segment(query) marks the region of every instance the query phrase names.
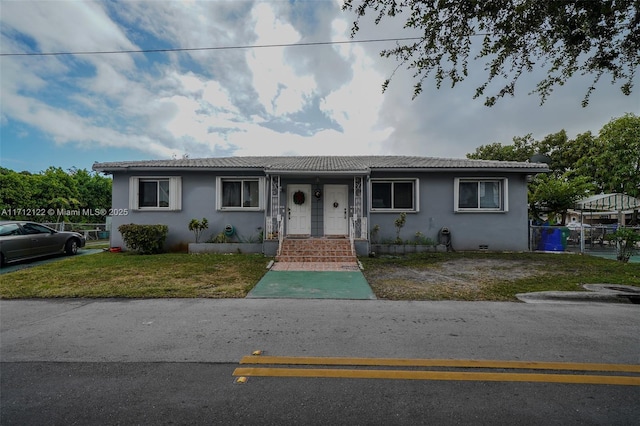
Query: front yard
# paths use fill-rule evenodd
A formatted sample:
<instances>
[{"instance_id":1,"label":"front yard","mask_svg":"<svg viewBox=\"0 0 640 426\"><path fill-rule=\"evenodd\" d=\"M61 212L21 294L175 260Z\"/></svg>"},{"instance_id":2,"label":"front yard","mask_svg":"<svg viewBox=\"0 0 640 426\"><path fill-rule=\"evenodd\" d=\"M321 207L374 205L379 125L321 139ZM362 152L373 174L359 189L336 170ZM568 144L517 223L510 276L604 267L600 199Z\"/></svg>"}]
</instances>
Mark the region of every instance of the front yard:
<instances>
[{"instance_id":1,"label":"front yard","mask_svg":"<svg viewBox=\"0 0 640 426\"><path fill-rule=\"evenodd\" d=\"M419 255L391 258L362 259L365 276L378 298L397 300L467 300L514 301L517 293L541 291L583 291L582 284L602 283L621 284L640 286L640 264L624 263L587 255L566 254L518 253L431 253Z\"/></svg>"},{"instance_id":2,"label":"front yard","mask_svg":"<svg viewBox=\"0 0 640 426\"><path fill-rule=\"evenodd\" d=\"M588 283L626 284L640 286L640 264L623 264L615 261L590 256L524 253L429 253L392 258L362 258L364 274L378 298L398 300L480 300L515 301L515 293L548 290L582 290L581 284ZM271 259L261 255L179 254L141 255L129 253L101 253L92 255L74 257L1 275L0 280L0 298L111 297L136 298L194 297L213 298L242 298L249 292L266 272L266 266Z\"/></svg>"},{"instance_id":3,"label":"front yard","mask_svg":"<svg viewBox=\"0 0 640 426\"><path fill-rule=\"evenodd\" d=\"M268 259L260 255L193 255L178 253L171 253L155 255L141 255L130 253L104 253L74 257L51 263L6 274L0 275L0 298L92 297L156 298L171 297L184 297L227 298L244 297L265 273Z\"/></svg>"}]
</instances>

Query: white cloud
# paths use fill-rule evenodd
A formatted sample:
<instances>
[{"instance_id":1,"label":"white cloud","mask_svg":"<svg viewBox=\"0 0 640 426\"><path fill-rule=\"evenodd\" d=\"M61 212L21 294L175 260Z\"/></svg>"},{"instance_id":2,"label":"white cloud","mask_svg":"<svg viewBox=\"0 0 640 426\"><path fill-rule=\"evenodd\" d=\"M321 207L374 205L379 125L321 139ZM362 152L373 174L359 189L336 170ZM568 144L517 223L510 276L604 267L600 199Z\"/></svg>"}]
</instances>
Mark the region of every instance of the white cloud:
<instances>
[{"instance_id":1,"label":"white cloud","mask_svg":"<svg viewBox=\"0 0 640 426\"><path fill-rule=\"evenodd\" d=\"M600 85L589 108L581 109L579 104L588 80L577 78L558 90L541 109L538 98L525 95L535 76L525 76L515 98L501 100L494 108L484 108L482 100L471 100L476 85L483 77L481 66L471 71L481 71L454 89L435 90L431 81L425 82L425 92L412 102L412 72L399 68L386 94L381 94L381 85L397 65L393 59L379 58L379 50L393 43L304 47L189 51L178 53L98 55L59 57L2 58L0 119L4 127L21 123L47 134L52 144L72 144L89 150L98 147L135 149L145 157L164 158L187 153L192 157L217 155L338 154L408 154L460 158L480 145L497 141L505 142L530 132L537 138L564 128L569 132L597 131L604 123L626 111L640 112L637 97L627 99L605 85ZM328 2L247 2L229 1L201 2L143 1L111 3L67 2L2 2L2 51L22 51L34 43L42 51L103 50L172 47L185 48L348 40L353 15ZM358 39L404 35L401 19L376 26L365 19Z\"/></svg>"},{"instance_id":2,"label":"white cloud","mask_svg":"<svg viewBox=\"0 0 640 426\"><path fill-rule=\"evenodd\" d=\"M252 81L260 102L268 114L280 116L280 115L291 114L301 110L317 87L313 78L308 75L298 75L285 57L285 49L291 48L277 47L270 48L252 49L247 52L246 58L253 77ZM254 28L257 38L256 45L279 44L291 44L300 41L300 35L291 24L284 22L276 16L270 4L266 3L259 3L252 11L252 17L255 22Z\"/></svg>"},{"instance_id":3,"label":"white cloud","mask_svg":"<svg viewBox=\"0 0 640 426\"><path fill-rule=\"evenodd\" d=\"M76 52L126 50L137 49L136 45L130 42L124 33L109 17L99 3L93 2L74 2L36 1L16 2L2 2L2 23L11 29L28 35L37 45L37 49L44 52ZM131 67L133 63L129 55L109 55L109 63L126 68ZM82 56L83 61L101 62L104 57L95 55Z\"/></svg>"}]
</instances>

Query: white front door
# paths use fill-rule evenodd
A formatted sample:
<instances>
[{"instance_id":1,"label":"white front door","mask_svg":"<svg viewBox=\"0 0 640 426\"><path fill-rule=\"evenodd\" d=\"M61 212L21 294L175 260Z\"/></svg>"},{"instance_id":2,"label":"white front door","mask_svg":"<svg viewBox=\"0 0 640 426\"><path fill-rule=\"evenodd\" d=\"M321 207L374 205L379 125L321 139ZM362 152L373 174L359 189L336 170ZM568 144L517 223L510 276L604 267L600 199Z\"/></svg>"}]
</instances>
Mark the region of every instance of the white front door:
<instances>
[{"instance_id":1,"label":"white front door","mask_svg":"<svg viewBox=\"0 0 640 426\"><path fill-rule=\"evenodd\" d=\"M287 187L287 235L311 235L311 185L305 185L289 184ZM297 204L294 200L294 195L298 192L302 192L304 195L304 202Z\"/></svg>"},{"instance_id":2,"label":"white front door","mask_svg":"<svg viewBox=\"0 0 640 426\"><path fill-rule=\"evenodd\" d=\"M324 235L348 235L348 185L324 185Z\"/></svg>"}]
</instances>

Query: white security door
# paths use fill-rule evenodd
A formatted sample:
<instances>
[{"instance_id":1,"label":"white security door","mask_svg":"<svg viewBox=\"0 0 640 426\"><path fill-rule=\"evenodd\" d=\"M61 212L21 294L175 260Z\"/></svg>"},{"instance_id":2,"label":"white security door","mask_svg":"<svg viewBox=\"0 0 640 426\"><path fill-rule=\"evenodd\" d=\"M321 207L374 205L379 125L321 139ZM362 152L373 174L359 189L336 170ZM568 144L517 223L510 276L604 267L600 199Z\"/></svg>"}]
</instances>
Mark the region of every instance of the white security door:
<instances>
[{"instance_id":1,"label":"white security door","mask_svg":"<svg viewBox=\"0 0 640 426\"><path fill-rule=\"evenodd\" d=\"M324 185L324 231L325 235L348 235L348 185Z\"/></svg>"},{"instance_id":2,"label":"white security door","mask_svg":"<svg viewBox=\"0 0 640 426\"><path fill-rule=\"evenodd\" d=\"M311 185L303 185L289 184L287 187L287 235L311 235ZM302 192L304 195L304 202L297 204L294 200L294 195L298 192Z\"/></svg>"}]
</instances>

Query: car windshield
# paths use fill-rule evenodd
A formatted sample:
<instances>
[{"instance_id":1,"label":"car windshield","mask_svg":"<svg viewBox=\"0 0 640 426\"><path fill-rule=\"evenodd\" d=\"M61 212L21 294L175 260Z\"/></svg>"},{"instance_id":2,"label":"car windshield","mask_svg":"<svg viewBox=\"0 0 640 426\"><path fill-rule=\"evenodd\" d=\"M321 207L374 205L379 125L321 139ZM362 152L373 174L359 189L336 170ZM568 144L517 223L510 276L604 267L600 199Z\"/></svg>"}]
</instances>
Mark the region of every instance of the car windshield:
<instances>
[{"instance_id":1,"label":"car windshield","mask_svg":"<svg viewBox=\"0 0 640 426\"><path fill-rule=\"evenodd\" d=\"M5 225L0 225L0 236L20 235L20 230L17 224L3 224Z\"/></svg>"}]
</instances>

